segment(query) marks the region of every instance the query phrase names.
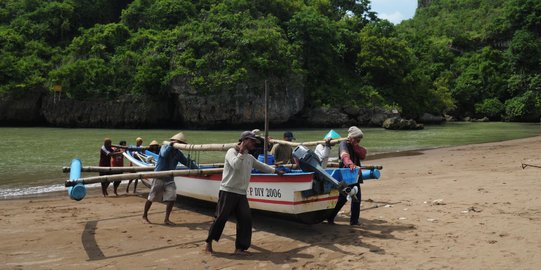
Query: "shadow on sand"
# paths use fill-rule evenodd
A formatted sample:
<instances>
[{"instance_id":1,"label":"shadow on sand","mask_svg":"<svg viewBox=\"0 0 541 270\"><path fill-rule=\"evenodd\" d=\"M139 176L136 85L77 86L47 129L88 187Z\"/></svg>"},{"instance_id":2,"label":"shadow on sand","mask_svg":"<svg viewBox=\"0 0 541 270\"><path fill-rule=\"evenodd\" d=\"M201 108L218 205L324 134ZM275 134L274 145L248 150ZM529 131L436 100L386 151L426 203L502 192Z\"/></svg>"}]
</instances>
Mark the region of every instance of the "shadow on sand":
<instances>
[{"instance_id":1,"label":"shadow on sand","mask_svg":"<svg viewBox=\"0 0 541 270\"><path fill-rule=\"evenodd\" d=\"M338 223L333 225L325 223L309 225L299 223L277 218L262 211L252 211L254 235L258 232L264 232L300 242L302 246L291 247L290 249L285 248L281 251L273 251L257 245L257 241L251 245L252 256L235 256L230 253L220 252L214 252L213 257L233 258L241 260L252 260L269 261L277 264L294 262L298 259L310 259L315 256L302 252L312 247L318 247L346 255L361 255L350 251L346 246L353 246L366 248L370 252L378 254L385 254L386 252L383 248L373 245L362 239L373 238L399 240L392 234L397 231L415 230L415 226L407 224L391 224L383 220L369 220L360 218L361 226L349 226L349 219L339 216L334 220ZM109 256L105 255L100 248L95 236L97 232L98 222L116 219L130 219L141 216L139 214L108 219L88 221L82 233L81 240L90 261L102 260L135 255L172 248L199 248L203 251L204 242L214 214L215 204L187 199L183 197L177 201L176 206L181 209L196 212L209 217L209 221L197 223L180 223L170 227L182 227L194 231L198 231L201 236L200 240L152 248ZM234 241L235 235L222 234L222 239L229 239ZM375 208L363 208L361 212L374 210ZM387 204L397 204L390 202L379 202ZM145 198L144 193L138 196ZM229 222L235 222L234 217Z\"/></svg>"}]
</instances>

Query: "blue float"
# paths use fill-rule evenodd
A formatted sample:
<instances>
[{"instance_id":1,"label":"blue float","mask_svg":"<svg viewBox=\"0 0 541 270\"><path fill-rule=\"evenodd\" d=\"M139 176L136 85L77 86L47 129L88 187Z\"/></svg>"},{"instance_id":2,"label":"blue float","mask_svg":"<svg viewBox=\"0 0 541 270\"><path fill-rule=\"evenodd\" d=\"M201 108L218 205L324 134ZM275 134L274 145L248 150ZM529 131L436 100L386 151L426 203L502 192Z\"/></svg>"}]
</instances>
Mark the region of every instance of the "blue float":
<instances>
[{"instance_id":1,"label":"blue float","mask_svg":"<svg viewBox=\"0 0 541 270\"><path fill-rule=\"evenodd\" d=\"M70 187L68 187L68 194L71 199L78 201L82 200L85 197L86 193L86 188L83 183L79 183L74 186ZM70 168L70 176L69 180L72 181L79 179L81 175L82 161L81 163L80 159L77 158L72 160Z\"/></svg>"},{"instance_id":2,"label":"blue float","mask_svg":"<svg viewBox=\"0 0 541 270\"><path fill-rule=\"evenodd\" d=\"M369 170L362 170L362 179L366 180L369 179L374 179L378 180L380 178L381 174L379 170L377 169L371 169Z\"/></svg>"}]
</instances>

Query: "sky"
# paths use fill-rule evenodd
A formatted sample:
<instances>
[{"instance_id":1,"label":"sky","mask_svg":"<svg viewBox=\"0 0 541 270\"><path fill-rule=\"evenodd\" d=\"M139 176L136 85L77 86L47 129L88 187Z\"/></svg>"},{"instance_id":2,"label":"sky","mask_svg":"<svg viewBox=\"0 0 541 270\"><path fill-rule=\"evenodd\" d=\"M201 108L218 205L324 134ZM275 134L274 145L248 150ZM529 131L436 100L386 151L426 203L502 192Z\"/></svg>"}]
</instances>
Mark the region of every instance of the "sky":
<instances>
[{"instance_id":1,"label":"sky","mask_svg":"<svg viewBox=\"0 0 541 270\"><path fill-rule=\"evenodd\" d=\"M404 20L412 18L414 16L417 5L417 0L371 0L371 10L378 13L377 18L386 19L395 24L397 24Z\"/></svg>"}]
</instances>

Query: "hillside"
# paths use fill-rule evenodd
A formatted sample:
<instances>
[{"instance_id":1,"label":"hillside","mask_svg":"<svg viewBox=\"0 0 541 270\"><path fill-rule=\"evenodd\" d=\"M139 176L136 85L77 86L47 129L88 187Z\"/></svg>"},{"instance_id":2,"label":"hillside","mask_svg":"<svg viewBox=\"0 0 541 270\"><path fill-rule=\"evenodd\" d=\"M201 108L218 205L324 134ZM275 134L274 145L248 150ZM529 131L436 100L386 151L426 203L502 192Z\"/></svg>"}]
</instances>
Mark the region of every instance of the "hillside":
<instances>
[{"instance_id":1,"label":"hillside","mask_svg":"<svg viewBox=\"0 0 541 270\"><path fill-rule=\"evenodd\" d=\"M7 104L2 111L32 110L33 121L65 126L82 125L97 113L82 106L93 102L109 104L102 115L92 121L92 126L145 126L154 121L174 123L181 125L217 126L238 125L261 122L262 115L255 106L260 106L266 81L271 94L271 110L275 116L271 121L277 124L297 124L317 110L327 112L329 118L334 114L341 126L356 123L366 111L398 109L404 117L418 118L425 113L452 115L460 119L464 117L488 117L492 120L538 121L541 114L540 38L541 28L541 3L534 1L443 0L421 1L415 17L397 26L377 18L368 1L340 0L307 1L213 0L128 0L116 1L94 0L4 0L0 4L0 103ZM149 100L150 104L163 104L161 109L136 108L134 113L160 113L140 123L135 116L113 125L106 115L128 105L130 100ZM61 91L62 105L51 99L54 88ZM13 96L24 100L33 99L32 104L18 105ZM43 97L29 98L37 90L51 93ZM17 119L3 117L0 123L14 123ZM132 113L122 109L123 115ZM65 110L73 111L67 116Z\"/></svg>"}]
</instances>

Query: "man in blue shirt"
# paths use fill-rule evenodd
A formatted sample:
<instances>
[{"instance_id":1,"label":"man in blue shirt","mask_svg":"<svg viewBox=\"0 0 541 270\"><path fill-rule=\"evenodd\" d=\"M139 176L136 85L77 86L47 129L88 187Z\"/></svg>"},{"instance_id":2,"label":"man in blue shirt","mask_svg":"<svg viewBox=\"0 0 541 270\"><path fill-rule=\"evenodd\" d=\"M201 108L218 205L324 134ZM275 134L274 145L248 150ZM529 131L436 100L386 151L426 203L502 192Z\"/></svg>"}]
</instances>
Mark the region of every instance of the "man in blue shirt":
<instances>
[{"instance_id":1,"label":"man in blue shirt","mask_svg":"<svg viewBox=\"0 0 541 270\"><path fill-rule=\"evenodd\" d=\"M149 224L151 223L148 218L148 212L153 202L156 201L166 202L166 212L164 222L167 225L175 225L169 218L174 204L176 200L176 186L173 175L154 179L149 195L145 204L143 216L143 222ZM195 162L186 158L180 150L174 148L172 144L177 143L186 144L187 142L182 132L180 132L172 137L169 144L162 145L159 153L159 157L154 171L163 171L174 170L179 162L185 165L190 169L197 169L199 168Z\"/></svg>"}]
</instances>

